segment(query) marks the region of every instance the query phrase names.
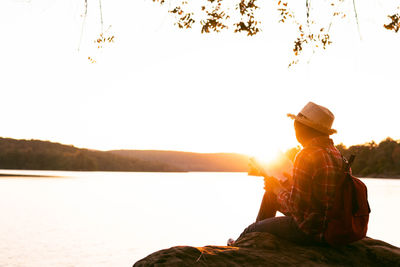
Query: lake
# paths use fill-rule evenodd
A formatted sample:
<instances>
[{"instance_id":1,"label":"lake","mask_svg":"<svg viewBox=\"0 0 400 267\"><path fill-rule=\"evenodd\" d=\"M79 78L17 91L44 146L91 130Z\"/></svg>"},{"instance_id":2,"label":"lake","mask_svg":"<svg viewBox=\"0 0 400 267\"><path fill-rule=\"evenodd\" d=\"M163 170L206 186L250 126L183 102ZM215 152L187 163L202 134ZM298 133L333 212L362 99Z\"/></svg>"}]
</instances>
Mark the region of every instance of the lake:
<instances>
[{"instance_id":1,"label":"lake","mask_svg":"<svg viewBox=\"0 0 400 267\"><path fill-rule=\"evenodd\" d=\"M228 238L237 238L243 229L255 220L263 193L263 178L249 176L245 173L172 173L96 172L22 171L0 170L4 174L28 174L54 176L59 178L16 178L0 177L0 209L2 213L0 224L0 266L31 266L35 267L58 266L131 266L136 261L157 250L178 245L202 246L207 245L225 245ZM400 179L363 179L369 189L369 199L372 211L370 219L368 236L400 246L400 232L397 227L400 217L397 211L400 203Z\"/></svg>"}]
</instances>

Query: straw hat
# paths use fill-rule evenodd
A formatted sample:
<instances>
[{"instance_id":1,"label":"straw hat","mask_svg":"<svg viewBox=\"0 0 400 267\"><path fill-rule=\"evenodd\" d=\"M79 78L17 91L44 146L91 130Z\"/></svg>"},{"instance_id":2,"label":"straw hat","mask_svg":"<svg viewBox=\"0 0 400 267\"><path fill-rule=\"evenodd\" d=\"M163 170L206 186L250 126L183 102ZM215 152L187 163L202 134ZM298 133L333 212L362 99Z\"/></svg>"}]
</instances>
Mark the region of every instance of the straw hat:
<instances>
[{"instance_id":1,"label":"straw hat","mask_svg":"<svg viewBox=\"0 0 400 267\"><path fill-rule=\"evenodd\" d=\"M287 114L288 117L297 121L318 131L329 135L333 134L337 132L336 130L331 128L334 120L334 116L330 110L322 106L316 104L310 101L298 114L297 116L293 114Z\"/></svg>"}]
</instances>

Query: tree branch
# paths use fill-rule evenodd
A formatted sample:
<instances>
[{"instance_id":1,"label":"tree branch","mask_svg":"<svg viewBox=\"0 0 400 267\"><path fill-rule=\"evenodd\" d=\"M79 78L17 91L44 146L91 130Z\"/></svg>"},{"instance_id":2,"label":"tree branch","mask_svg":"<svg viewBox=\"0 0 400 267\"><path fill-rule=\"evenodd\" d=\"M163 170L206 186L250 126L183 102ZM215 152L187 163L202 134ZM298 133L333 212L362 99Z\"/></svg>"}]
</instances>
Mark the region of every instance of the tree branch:
<instances>
[{"instance_id":1,"label":"tree branch","mask_svg":"<svg viewBox=\"0 0 400 267\"><path fill-rule=\"evenodd\" d=\"M355 15L357 26L358 31L360 38L360 40L362 40L362 36L361 35L359 23L358 16L355 3L355 0L353 0L353 7Z\"/></svg>"},{"instance_id":2,"label":"tree branch","mask_svg":"<svg viewBox=\"0 0 400 267\"><path fill-rule=\"evenodd\" d=\"M84 0L84 10L85 10L84 12L82 24L80 38L78 48L78 53L80 50L80 48L83 36L84 27L87 15L88 8L88 4L87 0Z\"/></svg>"},{"instance_id":3,"label":"tree branch","mask_svg":"<svg viewBox=\"0 0 400 267\"><path fill-rule=\"evenodd\" d=\"M104 27L103 19L102 4L101 0L99 0L99 5L100 17L101 29L101 33L103 33Z\"/></svg>"}]
</instances>

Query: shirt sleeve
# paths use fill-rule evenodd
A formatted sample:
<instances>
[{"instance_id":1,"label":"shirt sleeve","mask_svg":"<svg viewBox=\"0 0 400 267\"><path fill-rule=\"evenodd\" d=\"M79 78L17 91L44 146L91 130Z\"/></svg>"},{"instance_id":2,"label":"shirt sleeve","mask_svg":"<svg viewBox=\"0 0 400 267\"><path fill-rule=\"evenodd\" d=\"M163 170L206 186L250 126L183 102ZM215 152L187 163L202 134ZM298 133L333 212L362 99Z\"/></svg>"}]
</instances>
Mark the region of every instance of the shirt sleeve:
<instances>
[{"instance_id":1,"label":"shirt sleeve","mask_svg":"<svg viewBox=\"0 0 400 267\"><path fill-rule=\"evenodd\" d=\"M313 165L312 158L305 148L296 156L294 164L293 173L292 184L287 190L283 190L278 194L277 198L280 205L280 211L286 215L290 215L297 221L302 221L304 216L305 211L310 207L312 188L311 180L313 175Z\"/></svg>"}]
</instances>

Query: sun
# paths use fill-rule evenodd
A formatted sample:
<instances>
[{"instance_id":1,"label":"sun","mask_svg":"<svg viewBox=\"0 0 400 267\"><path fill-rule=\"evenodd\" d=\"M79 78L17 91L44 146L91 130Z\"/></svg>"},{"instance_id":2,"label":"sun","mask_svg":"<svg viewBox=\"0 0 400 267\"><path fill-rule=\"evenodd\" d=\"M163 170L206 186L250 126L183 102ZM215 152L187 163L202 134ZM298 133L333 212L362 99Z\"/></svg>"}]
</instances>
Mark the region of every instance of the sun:
<instances>
[{"instance_id":1,"label":"sun","mask_svg":"<svg viewBox=\"0 0 400 267\"><path fill-rule=\"evenodd\" d=\"M254 140L252 144L249 144L248 149L245 154L256 159L261 162L268 163L278 159L284 153L291 148L299 145L295 142L292 142L286 138L282 138L276 137L277 138L268 139L272 141L266 140L260 144L259 140Z\"/></svg>"},{"instance_id":2,"label":"sun","mask_svg":"<svg viewBox=\"0 0 400 267\"><path fill-rule=\"evenodd\" d=\"M271 162L278 158L278 157L282 152L281 150L276 148L277 149L272 149L265 151L266 150L261 151L257 151L253 152L250 156L255 157L258 161L265 162Z\"/></svg>"}]
</instances>

